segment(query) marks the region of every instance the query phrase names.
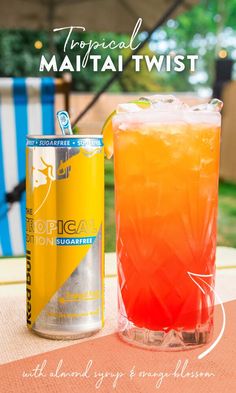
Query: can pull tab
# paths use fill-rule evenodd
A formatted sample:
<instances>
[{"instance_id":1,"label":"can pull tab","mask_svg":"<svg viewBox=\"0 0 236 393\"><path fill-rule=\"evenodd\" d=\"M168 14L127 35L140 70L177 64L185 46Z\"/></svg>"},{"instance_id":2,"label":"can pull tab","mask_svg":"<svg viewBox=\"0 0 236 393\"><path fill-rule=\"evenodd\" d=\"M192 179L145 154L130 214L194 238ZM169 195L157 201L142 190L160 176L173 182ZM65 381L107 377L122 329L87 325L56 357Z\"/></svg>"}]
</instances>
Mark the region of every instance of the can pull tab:
<instances>
[{"instance_id":1,"label":"can pull tab","mask_svg":"<svg viewBox=\"0 0 236 393\"><path fill-rule=\"evenodd\" d=\"M71 129L71 124L68 112L64 111L58 111L57 114L57 118L63 135L73 135L72 128Z\"/></svg>"}]
</instances>

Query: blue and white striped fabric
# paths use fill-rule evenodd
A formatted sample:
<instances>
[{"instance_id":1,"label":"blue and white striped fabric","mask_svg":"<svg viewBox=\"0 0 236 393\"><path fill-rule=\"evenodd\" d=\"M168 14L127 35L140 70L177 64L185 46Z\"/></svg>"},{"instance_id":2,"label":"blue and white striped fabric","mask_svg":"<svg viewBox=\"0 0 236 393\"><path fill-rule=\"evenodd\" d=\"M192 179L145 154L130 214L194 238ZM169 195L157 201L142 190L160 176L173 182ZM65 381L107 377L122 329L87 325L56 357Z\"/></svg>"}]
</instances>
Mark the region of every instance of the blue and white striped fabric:
<instances>
[{"instance_id":1,"label":"blue and white striped fabric","mask_svg":"<svg viewBox=\"0 0 236 393\"><path fill-rule=\"evenodd\" d=\"M21 198L21 202L14 202L9 212L5 199L6 192L11 192L16 185L25 178L25 146L27 134L54 134L54 108L55 84L53 78L0 78L0 255L8 256L15 255L23 255L25 252L25 195Z\"/></svg>"}]
</instances>

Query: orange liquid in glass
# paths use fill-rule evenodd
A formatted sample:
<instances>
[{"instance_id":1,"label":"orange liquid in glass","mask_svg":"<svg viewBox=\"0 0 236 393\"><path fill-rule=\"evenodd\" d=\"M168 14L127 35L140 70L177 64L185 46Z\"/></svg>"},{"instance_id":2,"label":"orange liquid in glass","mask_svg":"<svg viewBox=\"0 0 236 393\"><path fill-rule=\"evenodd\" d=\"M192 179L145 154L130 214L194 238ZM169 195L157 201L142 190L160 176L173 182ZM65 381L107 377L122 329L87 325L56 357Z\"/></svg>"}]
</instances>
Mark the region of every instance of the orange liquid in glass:
<instances>
[{"instance_id":1,"label":"orange liquid in glass","mask_svg":"<svg viewBox=\"0 0 236 393\"><path fill-rule=\"evenodd\" d=\"M184 328L192 329L211 320L214 298L208 285L214 286L218 184L220 128L209 124L176 125L144 125L139 129L114 130L115 189L116 205L117 244L120 313L125 316L138 327L144 327L151 330ZM207 284L199 281L203 291L190 279L188 272L213 276L206 279Z\"/></svg>"}]
</instances>

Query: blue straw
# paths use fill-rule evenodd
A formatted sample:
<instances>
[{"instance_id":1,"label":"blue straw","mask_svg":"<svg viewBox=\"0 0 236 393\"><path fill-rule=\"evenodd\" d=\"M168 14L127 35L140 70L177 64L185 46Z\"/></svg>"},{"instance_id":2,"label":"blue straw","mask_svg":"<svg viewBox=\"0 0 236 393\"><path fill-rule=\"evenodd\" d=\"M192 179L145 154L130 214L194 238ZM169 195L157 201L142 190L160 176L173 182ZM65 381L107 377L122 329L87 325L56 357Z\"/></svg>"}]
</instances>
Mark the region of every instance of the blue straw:
<instances>
[{"instance_id":1,"label":"blue straw","mask_svg":"<svg viewBox=\"0 0 236 393\"><path fill-rule=\"evenodd\" d=\"M72 130L69 116L68 112L64 111L58 111L57 114L57 118L63 135L73 135L73 134Z\"/></svg>"}]
</instances>

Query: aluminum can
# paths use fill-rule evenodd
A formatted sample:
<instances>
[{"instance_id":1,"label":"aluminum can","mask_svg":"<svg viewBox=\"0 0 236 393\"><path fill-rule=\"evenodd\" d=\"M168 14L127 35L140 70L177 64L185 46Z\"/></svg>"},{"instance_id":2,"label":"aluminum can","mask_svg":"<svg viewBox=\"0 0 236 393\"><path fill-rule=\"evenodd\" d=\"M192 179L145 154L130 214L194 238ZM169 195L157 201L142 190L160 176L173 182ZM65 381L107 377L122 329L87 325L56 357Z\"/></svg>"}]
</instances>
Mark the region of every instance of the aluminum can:
<instances>
[{"instance_id":1,"label":"aluminum can","mask_svg":"<svg viewBox=\"0 0 236 393\"><path fill-rule=\"evenodd\" d=\"M87 337L100 330L104 323L104 156L102 136L94 135L72 136L27 136L26 161L27 162L26 177L26 298L27 326L35 332L42 336L53 339L71 339Z\"/></svg>"}]
</instances>

